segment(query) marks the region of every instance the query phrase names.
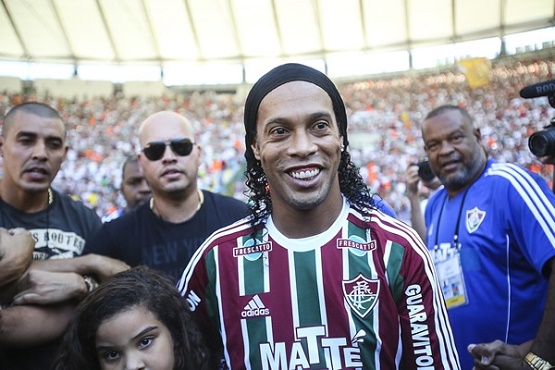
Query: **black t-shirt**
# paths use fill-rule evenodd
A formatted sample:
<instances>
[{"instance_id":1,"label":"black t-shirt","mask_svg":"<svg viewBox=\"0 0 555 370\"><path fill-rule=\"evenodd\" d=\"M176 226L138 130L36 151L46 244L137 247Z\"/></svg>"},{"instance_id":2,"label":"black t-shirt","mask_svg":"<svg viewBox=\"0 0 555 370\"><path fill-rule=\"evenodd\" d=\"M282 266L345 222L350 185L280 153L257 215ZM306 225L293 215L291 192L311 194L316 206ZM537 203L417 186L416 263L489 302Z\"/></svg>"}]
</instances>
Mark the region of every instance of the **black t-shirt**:
<instances>
[{"instance_id":1,"label":"black t-shirt","mask_svg":"<svg viewBox=\"0 0 555 370\"><path fill-rule=\"evenodd\" d=\"M179 279L183 271L193 254L207 237L220 228L231 224L248 215L248 208L246 204L234 198L214 193L204 191L204 202L198 212L190 219L181 223L174 223L166 221L154 214L148 203L141 205L135 210L129 213L104 224L98 233L87 241L84 253L96 253L112 257L123 261L131 266L145 265L166 273L176 283Z\"/></svg>"},{"instance_id":2,"label":"black t-shirt","mask_svg":"<svg viewBox=\"0 0 555 370\"><path fill-rule=\"evenodd\" d=\"M101 220L92 209L86 207L82 202L74 200L65 194L53 190L53 201L45 210L34 213L26 213L14 208L0 200L0 227L9 228L21 227L31 231L36 242L33 259L61 259L77 257L82 254L87 239L98 231L102 225ZM5 347L0 350L0 370L43 370L49 368L56 355L61 338L38 346L23 348L11 348Z\"/></svg>"}]
</instances>

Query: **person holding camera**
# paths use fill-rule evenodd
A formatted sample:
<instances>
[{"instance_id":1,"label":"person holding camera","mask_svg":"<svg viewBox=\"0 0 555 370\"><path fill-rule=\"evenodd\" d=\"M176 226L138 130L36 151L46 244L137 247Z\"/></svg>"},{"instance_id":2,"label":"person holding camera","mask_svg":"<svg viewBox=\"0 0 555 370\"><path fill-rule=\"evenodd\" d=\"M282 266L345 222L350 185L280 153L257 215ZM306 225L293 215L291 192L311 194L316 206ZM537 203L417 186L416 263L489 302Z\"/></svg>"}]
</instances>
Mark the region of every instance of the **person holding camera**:
<instances>
[{"instance_id":1,"label":"person holding camera","mask_svg":"<svg viewBox=\"0 0 555 370\"><path fill-rule=\"evenodd\" d=\"M407 168L405 172L407 191L407 196L410 202L410 217L411 225L417 232L424 242L426 239L426 226L424 220L424 211L429 198L430 198L441 185L440 181L431 170L428 160L417 163L411 163ZM424 189L428 189L430 192L423 198Z\"/></svg>"},{"instance_id":2,"label":"person holding camera","mask_svg":"<svg viewBox=\"0 0 555 370\"><path fill-rule=\"evenodd\" d=\"M542 177L514 164L500 163L488 158L481 141L480 129L474 127L473 120L466 110L454 105L446 105L435 109L426 116L422 129L424 148L429 159L431 168L444 186L429 201L425 211L427 245L431 252L446 301L455 339L463 369L481 368L494 369L549 369L555 362L555 209L555 197ZM487 355L484 350L494 348L500 356Z\"/></svg>"}]
</instances>

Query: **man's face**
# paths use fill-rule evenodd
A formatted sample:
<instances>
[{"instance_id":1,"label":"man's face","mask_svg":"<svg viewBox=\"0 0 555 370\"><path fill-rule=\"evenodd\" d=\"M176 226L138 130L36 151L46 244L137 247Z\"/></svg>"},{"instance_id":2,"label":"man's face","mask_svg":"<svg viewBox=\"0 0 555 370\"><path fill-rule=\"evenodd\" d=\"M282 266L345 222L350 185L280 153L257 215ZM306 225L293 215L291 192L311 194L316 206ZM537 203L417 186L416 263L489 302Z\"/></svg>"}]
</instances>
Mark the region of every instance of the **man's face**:
<instances>
[{"instance_id":1,"label":"man's face","mask_svg":"<svg viewBox=\"0 0 555 370\"><path fill-rule=\"evenodd\" d=\"M312 83L301 81L295 81L281 85L265 96L259 107L257 123L257 135L251 146L257 160L260 160L268 181L274 211L286 209L304 210L313 209L321 205L324 210L327 202L341 195L338 177L338 169L340 161L342 139L340 135L331 100L325 91Z\"/></svg>"},{"instance_id":2,"label":"man's face","mask_svg":"<svg viewBox=\"0 0 555 370\"><path fill-rule=\"evenodd\" d=\"M200 148L194 143L191 153L186 156L181 156L177 154L167 144L161 158L156 160L149 160L143 152L139 154L140 165L151 189L152 193L164 193L169 194L182 192L196 184L197 180L198 169L201 163ZM177 116L168 112L163 112L148 119L141 132L140 137L141 144L143 148L149 143L158 142L167 142L170 140L187 138L194 142L193 134L190 128Z\"/></svg>"},{"instance_id":3,"label":"man's face","mask_svg":"<svg viewBox=\"0 0 555 370\"><path fill-rule=\"evenodd\" d=\"M121 189L122 194L126 201L126 208L130 210L145 202L149 199L151 192L145 177L137 161L126 163L123 174Z\"/></svg>"},{"instance_id":4,"label":"man's face","mask_svg":"<svg viewBox=\"0 0 555 370\"><path fill-rule=\"evenodd\" d=\"M8 129L0 139L0 149L3 160L3 180L15 187L30 192L39 192L47 189L57 174L68 149L64 142L65 136L65 130L63 122L59 119L42 117L22 111L16 112Z\"/></svg>"},{"instance_id":5,"label":"man's face","mask_svg":"<svg viewBox=\"0 0 555 370\"><path fill-rule=\"evenodd\" d=\"M480 133L478 129L474 129L471 123L457 110L448 110L425 121L422 130L425 149L433 171L449 191L459 191L474 181L479 175L485 164L486 158L484 151L480 143Z\"/></svg>"}]
</instances>

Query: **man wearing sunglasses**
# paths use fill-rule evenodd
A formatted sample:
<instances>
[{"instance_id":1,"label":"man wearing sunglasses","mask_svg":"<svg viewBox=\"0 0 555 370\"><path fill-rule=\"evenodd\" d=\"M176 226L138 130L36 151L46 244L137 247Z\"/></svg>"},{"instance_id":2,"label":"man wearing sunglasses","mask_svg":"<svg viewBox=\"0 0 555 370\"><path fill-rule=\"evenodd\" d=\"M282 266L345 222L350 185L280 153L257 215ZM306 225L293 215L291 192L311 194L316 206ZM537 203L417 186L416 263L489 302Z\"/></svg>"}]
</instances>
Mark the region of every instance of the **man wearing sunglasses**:
<instances>
[{"instance_id":1,"label":"man wearing sunglasses","mask_svg":"<svg viewBox=\"0 0 555 370\"><path fill-rule=\"evenodd\" d=\"M131 266L146 265L166 273L176 281L181 274L184 267L198 247L213 231L230 224L247 215L247 204L234 198L198 189L197 181L198 169L202 162L202 148L195 142L193 126L184 116L165 110L149 116L139 128L139 141L142 149L138 157L141 168L153 195L149 202L140 206L134 211L103 225L99 232L88 241L85 247L85 253L101 253L124 261Z\"/></svg>"}]
</instances>

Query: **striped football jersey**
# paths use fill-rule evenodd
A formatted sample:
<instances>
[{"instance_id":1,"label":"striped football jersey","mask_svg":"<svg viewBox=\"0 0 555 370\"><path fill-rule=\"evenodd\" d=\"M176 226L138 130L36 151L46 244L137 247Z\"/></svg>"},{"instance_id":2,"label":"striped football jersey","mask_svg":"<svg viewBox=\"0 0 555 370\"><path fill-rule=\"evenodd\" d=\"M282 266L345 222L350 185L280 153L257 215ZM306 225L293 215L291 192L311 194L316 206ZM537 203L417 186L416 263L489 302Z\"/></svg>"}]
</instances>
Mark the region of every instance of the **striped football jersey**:
<instances>
[{"instance_id":1,"label":"striped football jersey","mask_svg":"<svg viewBox=\"0 0 555 370\"><path fill-rule=\"evenodd\" d=\"M309 238L291 239L278 232L270 216L261 228L254 231L248 218L216 232L201 246L184 272L178 286L201 324L212 337L220 338L226 365L234 369L459 369L458 361L445 306L429 254L415 232L405 224L376 210L366 219L345 201L341 215L327 231Z\"/></svg>"}]
</instances>

